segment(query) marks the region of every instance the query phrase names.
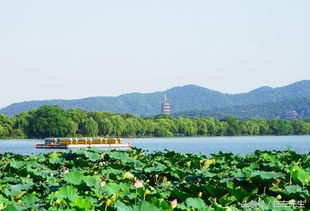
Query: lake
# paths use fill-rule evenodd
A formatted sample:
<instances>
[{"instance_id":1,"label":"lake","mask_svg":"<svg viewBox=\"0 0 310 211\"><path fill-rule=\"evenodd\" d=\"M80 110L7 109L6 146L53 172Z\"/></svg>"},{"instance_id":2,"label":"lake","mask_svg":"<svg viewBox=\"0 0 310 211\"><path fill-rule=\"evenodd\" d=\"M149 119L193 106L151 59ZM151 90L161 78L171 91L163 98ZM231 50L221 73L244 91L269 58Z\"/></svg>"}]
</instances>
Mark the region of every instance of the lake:
<instances>
[{"instance_id":1,"label":"lake","mask_svg":"<svg viewBox=\"0 0 310 211\"><path fill-rule=\"evenodd\" d=\"M150 151L161 151L166 149L186 153L200 153L208 155L212 153L224 152L241 153L251 153L258 149L261 150L284 150L290 147L295 151L299 153L309 153L310 149L310 136L239 136L237 137L184 137L162 138L125 138L123 142L131 142L132 146L144 149ZM49 149L37 149L33 146L37 143L43 143L45 140L25 139L2 139L0 142L0 153L11 152L22 154L28 154L45 152L45 153L53 151ZM61 152L66 150L57 150Z\"/></svg>"}]
</instances>

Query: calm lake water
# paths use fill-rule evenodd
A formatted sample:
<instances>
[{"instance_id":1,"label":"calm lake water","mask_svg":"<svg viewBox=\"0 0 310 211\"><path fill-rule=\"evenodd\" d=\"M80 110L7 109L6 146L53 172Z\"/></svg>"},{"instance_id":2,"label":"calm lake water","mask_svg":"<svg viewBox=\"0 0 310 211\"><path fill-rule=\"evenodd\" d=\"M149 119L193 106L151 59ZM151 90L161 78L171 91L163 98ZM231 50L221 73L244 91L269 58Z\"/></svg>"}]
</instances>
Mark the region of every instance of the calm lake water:
<instances>
[{"instance_id":1,"label":"calm lake water","mask_svg":"<svg viewBox=\"0 0 310 211\"><path fill-rule=\"evenodd\" d=\"M186 153L197 153L208 154L221 152L244 153L251 153L258 149L261 150L284 150L290 147L295 151L299 153L310 153L310 136L244 136L242 137L199 137L153 138L124 139L124 142L131 142L134 147L142 148L142 149L150 151L161 151L166 149ZM22 154L28 154L45 152L45 153L53 151L49 149L37 149L33 146L37 143L43 143L43 140L39 140L27 139L23 140L15 139L4 139L0 141L0 153L11 152ZM66 150L57 150L61 152Z\"/></svg>"}]
</instances>

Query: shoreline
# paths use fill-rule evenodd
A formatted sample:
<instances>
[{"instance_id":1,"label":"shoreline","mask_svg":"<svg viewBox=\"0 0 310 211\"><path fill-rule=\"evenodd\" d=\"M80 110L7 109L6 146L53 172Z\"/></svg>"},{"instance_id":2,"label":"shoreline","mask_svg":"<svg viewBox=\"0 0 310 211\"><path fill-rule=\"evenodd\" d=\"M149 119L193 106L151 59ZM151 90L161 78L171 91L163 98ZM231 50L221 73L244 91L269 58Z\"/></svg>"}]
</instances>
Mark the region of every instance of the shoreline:
<instances>
[{"instance_id":1,"label":"shoreline","mask_svg":"<svg viewBox=\"0 0 310 211\"><path fill-rule=\"evenodd\" d=\"M145 136L127 137L116 137L115 138L129 139L157 139L155 138L161 139L165 139L184 138L210 138L223 137L227 138L242 137L297 137L310 136L310 134L296 135L274 135L270 134L272 135L246 135L228 136L171 136L167 137L163 136L159 137L160 136ZM15 138L9 137L7 138L0 138L0 140L39 140L43 140L46 138ZM88 137L82 137L79 136L75 137L61 137L64 138L90 138ZM94 137L103 138L114 138L115 137L110 137L106 137L96 136ZM59 138L57 137L51 137L54 138Z\"/></svg>"}]
</instances>

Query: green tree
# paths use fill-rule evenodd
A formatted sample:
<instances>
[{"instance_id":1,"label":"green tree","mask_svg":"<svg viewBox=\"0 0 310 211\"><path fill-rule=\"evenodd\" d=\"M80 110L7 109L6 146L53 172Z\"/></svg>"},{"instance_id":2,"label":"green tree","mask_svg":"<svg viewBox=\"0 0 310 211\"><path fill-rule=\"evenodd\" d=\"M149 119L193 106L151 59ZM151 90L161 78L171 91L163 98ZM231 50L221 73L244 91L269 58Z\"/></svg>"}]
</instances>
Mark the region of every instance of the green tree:
<instances>
[{"instance_id":1,"label":"green tree","mask_svg":"<svg viewBox=\"0 0 310 211\"><path fill-rule=\"evenodd\" d=\"M11 132L14 133L13 137L24 138L26 137L26 134L28 134L29 126L29 120L31 116L29 112L23 112L13 117L12 122L12 126L14 131Z\"/></svg>"},{"instance_id":2,"label":"green tree","mask_svg":"<svg viewBox=\"0 0 310 211\"><path fill-rule=\"evenodd\" d=\"M76 123L77 127L75 127L76 129L75 133L80 134L82 134L82 124L86 119L87 121L88 115L87 117L87 112L80 109L69 109L64 112L64 116L68 119Z\"/></svg>"},{"instance_id":3,"label":"green tree","mask_svg":"<svg viewBox=\"0 0 310 211\"><path fill-rule=\"evenodd\" d=\"M125 130L124 131L124 135L127 136L135 136L140 133L141 129L141 127L142 127L140 123L136 117L130 117L125 120L126 126Z\"/></svg>"},{"instance_id":4,"label":"green tree","mask_svg":"<svg viewBox=\"0 0 310 211\"><path fill-rule=\"evenodd\" d=\"M232 136L241 135L242 128L239 120L232 116L229 116L225 118L221 121L227 122L225 123L228 123L228 127L226 133L228 136Z\"/></svg>"},{"instance_id":5,"label":"green tree","mask_svg":"<svg viewBox=\"0 0 310 211\"><path fill-rule=\"evenodd\" d=\"M26 131L29 125L29 119L31 116L29 113L23 112L19 114L17 114L17 115L13 117L12 122L13 128L17 129L21 129Z\"/></svg>"},{"instance_id":6,"label":"green tree","mask_svg":"<svg viewBox=\"0 0 310 211\"><path fill-rule=\"evenodd\" d=\"M42 106L32 113L31 117L29 119L29 124L28 137L35 138L56 137L60 137L73 136L72 131L75 129L76 125L70 120L64 116L64 110L58 107L54 106L49 106L45 105L47 106Z\"/></svg>"},{"instance_id":7,"label":"green tree","mask_svg":"<svg viewBox=\"0 0 310 211\"><path fill-rule=\"evenodd\" d=\"M12 123L11 119L4 115L0 114L0 138L6 138L10 136L11 135L12 127Z\"/></svg>"},{"instance_id":8,"label":"green tree","mask_svg":"<svg viewBox=\"0 0 310 211\"><path fill-rule=\"evenodd\" d=\"M262 135L267 135L271 133L268 122L267 121L267 120L260 119L256 119L257 123L258 121L259 127L260 128L259 131L260 131L259 134Z\"/></svg>"},{"instance_id":9,"label":"green tree","mask_svg":"<svg viewBox=\"0 0 310 211\"><path fill-rule=\"evenodd\" d=\"M227 131L229 127L229 124L227 122L223 121L224 122L216 121L218 130L217 131L216 135L218 136L222 136L227 135Z\"/></svg>"},{"instance_id":10,"label":"green tree","mask_svg":"<svg viewBox=\"0 0 310 211\"><path fill-rule=\"evenodd\" d=\"M197 135L197 125L191 120L193 119L180 117L176 120L176 122L178 129L178 133L181 135L189 136L193 136Z\"/></svg>"},{"instance_id":11,"label":"green tree","mask_svg":"<svg viewBox=\"0 0 310 211\"><path fill-rule=\"evenodd\" d=\"M160 137L169 137L174 135L172 131L171 133L171 120L167 119L156 119L155 124L156 122L155 126L154 135Z\"/></svg>"},{"instance_id":12,"label":"green tree","mask_svg":"<svg viewBox=\"0 0 310 211\"><path fill-rule=\"evenodd\" d=\"M243 124L246 128L247 133L244 134L248 135L258 135L260 134L260 130L259 121L258 123L257 119L250 119L246 121Z\"/></svg>"},{"instance_id":13,"label":"green tree","mask_svg":"<svg viewBox=\"0 0 310 211\"><path fill-rule=\"evenodd\" d=\"M148 118L144 120L142 126L143 124L144 132L145 130L145 135L150 136L155 136L154 132L156 127L157 127L157 123L155 122L156 121L150 118Z\"/></svg>"},{"instance_id":14,"label":"green tree","mask_svg":"<svg viewBox=\"0 0 310 211\"><path fill-rule=\"evenodd\" d=\"M291 122L286 120L278 119L276 120L268 120L268 123L271 131L273 135L286 135L293 134L293 128Z\"/></svg>"},{"instance_id":15,"label":"green tree","mask_svg":"<svg viewBox=\"0 0 310 211\"><path fill-rule=\"evenodd\" d=\"M197 134L200 135L205 136L203 135L208 135L208 126L206 122L205 122L203 118L195 118L196 123L197 127Z\"/></svg>"},{"instance_id":16,"label":"green tree","mask_svg":"<svg viewBox=\"0 0 310 211\"><path fill-rule=\"evenodd\" d=\"M101 136L110 135L113 129L113 126L110 120L109 119L111 115L110 113L105 112L101 112L95 111L97 112L90 112L89 111L88 116L94 119L98 125L98 134Z\"/></svg>"},{"instance_id":17,"label":"green tree","mask_svg":"<svg viewBox=\"0 0 310 211\"><path fill-rule=\"evenodd\" d=\"M99 127L99 134L105 136L110 136L112 134L113 130L113 125L110 120L109 118L107 118L103 119L101 122L100 120L100 125L98 125Z\"/></svg>"},{"instance_id":18,"label":"green tree","mask_svg":"<svg viewBox=\"0 0 310 211\"><path fill-rule=\"evenodd\" d=\"M309 123L299 120L294 120L290 123L292 123L292 127L293 127L294 134L299 135L309 134Z\"/></svg>"},{"instance_id":19,"label":"green tree","mask_svg":"<svg viewBox=\"0 0 310 211\"><path fill-rule=\"evenodd\" d=\"M120 115L116 114L111 116L110 120L113 126L112 134L115 136L121 136L123 133L126 127L125 121Z\"/></svg>"},{"instance_id":20,"label":"green tree","mask_svg":"<svg viewBox=\"0 0 310 211\"><path fill-rule=\"evenodd\" d=\"M87 136L91 137L99 135L98 134L98 125L96 121L92 118L91 118L84 120L82 123L82 128L81 126L82 134L83 136Z\"/></svg>"},{"instance_id":21,"label":"green tree","mask_svg":"<svg viewBox=\"0 0 310 211\"><path fill-rule=\"evenodd\" d=\"M208 131L208 135L213 136L215 136L219 134L220 126L220 122L217 120L213 118L205 118L204 121L207 125Z\"/></svg>"}]
</instances>

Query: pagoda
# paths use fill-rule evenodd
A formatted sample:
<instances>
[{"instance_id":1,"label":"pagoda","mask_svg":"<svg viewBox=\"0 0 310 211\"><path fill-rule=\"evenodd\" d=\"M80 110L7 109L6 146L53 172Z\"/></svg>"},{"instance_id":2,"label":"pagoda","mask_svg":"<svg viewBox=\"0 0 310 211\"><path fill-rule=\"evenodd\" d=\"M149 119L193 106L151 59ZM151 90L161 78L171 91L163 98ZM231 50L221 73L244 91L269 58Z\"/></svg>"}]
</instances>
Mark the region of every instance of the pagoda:
<instances>
[{"instance_id":1,"label":"pagoda","mask_svg":"<svg viewBox=\"0 0 310 211\"><path fill-rule=\"evenodd\" d=\"M169 115L171 111L170 108L170 104L168 100L167 99L166 93L165 96L164 100L161 104L161 114L167 114Z\"/></svg>"}]
</instances>

